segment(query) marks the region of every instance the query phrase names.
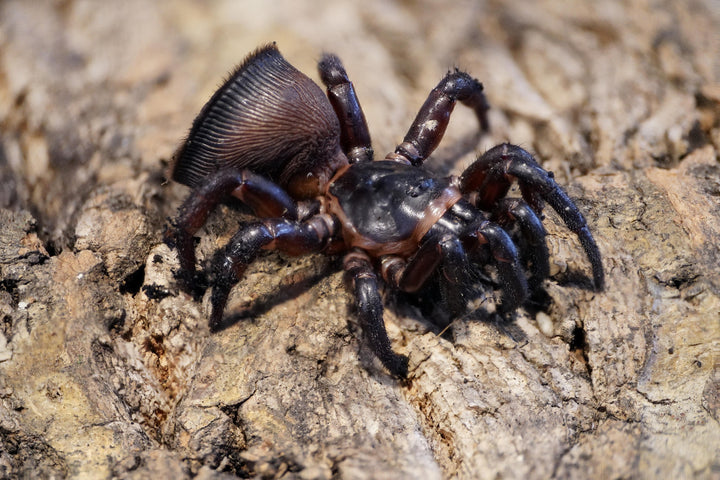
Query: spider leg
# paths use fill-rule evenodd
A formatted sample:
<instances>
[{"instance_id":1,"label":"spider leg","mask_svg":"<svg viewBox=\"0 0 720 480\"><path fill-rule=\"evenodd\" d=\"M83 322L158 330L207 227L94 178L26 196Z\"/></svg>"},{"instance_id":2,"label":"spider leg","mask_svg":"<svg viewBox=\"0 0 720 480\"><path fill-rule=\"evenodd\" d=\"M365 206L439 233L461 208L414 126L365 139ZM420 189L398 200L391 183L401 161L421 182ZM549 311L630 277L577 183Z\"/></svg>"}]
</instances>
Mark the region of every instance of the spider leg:
<instances>
[{"instance_id":1,"label":"spider leg","mask_svg":"<svg viewBox=\"0 0 720 480\"><path fill-rule=\"evenodd\" d=\"M365 252L358 250L353 250L344 257L344 268L355 293L359 318L364 335L370 347L386 368L394 375L401 378L406 378L408 371L408 357L393 352L386 330L383 319L383 309L382 300L378 288L377 278L369 257Z\"/></svg>"},{"instance_id":2,"label":"spider leg","mask_svg":"<svg viewBox=\"0 0 720 480\"><path fill-rule=\"evenodd\" d=\"M441 235L438 240L431 239L425 242L415 254L406 262L397 257L389 256L382 259L381 264L384 278L392 285L401 290L412 293L420 289L441 264L445 279L455 294L449 298L449 306L455 314L464 311L473 293L472 287L475 280L472 276L467 255L467 250L474 250L483 244L487 244L493 257L501 285L502 295L499 312L506 313L522 305L528 295L528 287L526 278L521 266L517 250L511 238L501 227L489 221L483 219L468 226L459 238L450 234Z\"/></svg>"},{"instance_id":3,"label":"spider leg","mask_svg":"<svg viewBox=\"0 0 720 480\"><path fill-rule=\"evenodd\" d=\"M333 54L325 53L317 65L322 82L326 85L328 98L340 122L341 128L341 146L351 163L373 160L373 151L369 131L364 114L358 100L353 86L339 58Z\"/></svg>"},{"instance_id":4,"label":"spider leg","mask_svg":"<svg viewBox=\"0 0 720 480\"><path fill-rule=\"evenodd\" d=\"M586 220L573 202L555 181L551 172L547 172L539 166L530 153L517 146L505 143L497 146L487 151L462 173L460 180L460 188L463 193L478 192L477 205L484 210L492 210L499 199L505 196L513 180L517 178L524 200L539 214L542 210L542 201L547 202L560 216L568 228L577 235L592 267L594 285L597 290L602 290L604 286L604 275L600 252L588 227Z\"/></svg>"},{"instance_id":5,"label":"spider leg","mask_svg":"<svg viewBox=\"0 0 720 480\"><path fill-rule=\"evenodd\" d=\"M469 245L468 250L477 249L480 245L487 244L494 259L501 285L502 297L498 309L500 313L507 313L521 306L528 297L528 284L520 262L517 250L510 236L498 225L486 220L481 220L466 229L465 233L460 238Z\"/></svg>"},{"instance_id":6,"label":"spider leg","mask_svg":"<svg viewBox=\"0 0 720 480\"><path fill-rule=\"evenodd\" d=\"M381 268L384 279L395 288L410 293L417 292L426 282L439 267L445 279L444 283L453 294L447 296L448 306L453 314L463 313L467 309L467 304L474 295L474 280L468 267L469 263L465 249L458 237L447 232L438 239L430 239L424 242L418 251L407 261L395 255L388 255L381 258Z\"/></svg>"},{"instance_id":7,"label":"spider leg","mask_svg":"<svg viewBox=\"0 0 720 480\"><path fill-rule=\"evenodd\" d=\"M213 174L186 199L179 209L178 217L169 233L167 241L173 243L178 252L180 264L178 276L184 290L197 294L197 283L196 260L193 236L204 223L217 204L234 195L254 210L258 216L297 218L297 208L293 199L277 185L269 180L247 170L229 169L219 171Z\"/></svg>"},{"instance_id":8,"label":"spider leg","mask_svg":"<svg viewBox=\"0 0 720 480\"><path fill-rule=\"evenodd\" d=\"M528 258L531 274L529 282L532 290L536 289L543 280L549 276L549 253L546 241L546 232L542 223L530 206L523 199L513 198L504 198L497 202L497 207L490 219L505 229L513 224L517 224L523 237L529 248Z\"/></svg>"},{"instance_id":9,"label":"spider leg","mask_svg":"<svg viewBox=\"0 0 720 480\"><path fill-rule=\"evenodd\" d=\"M401 257L394 255L386 255L381 258L381 266L383 278L395 288L410 293L417 292L432 275L437 268L441 265L451 264L456 265L467 264L467 259L463 246L456 237L448 234L439 239L430 239L424 242L419 249L409 260L405 260ZM449 273L448 279L456 283L460 282L461 273Z\"/></svg>"},{"instance_id":10,"label":"spider leg","mask_svg":"<svg viewBox=\"0 0 720 480\"><path fill-rule=\"evenodd\" d=\"M402 143L398 145L394 153L389 154L387 159L408 162L414 165L421 165L439 144L446 130L450 116L457 101L473 109L478 119L482 131L486 131L490 128L487 113L489 106L485 97L482 84L465 72L456 70L447 74L431 92L415 118Z\"/></svg>"},{"instance_id":11,"label":"spider leg","mask_svg":"<svg viewBox=\"0 0 720 480\"><path fill-rule=\"evenodd\" d=\"M212 312L210 319L211 328L221 325L222 317L231 289L240 279L249 265L257 256L261 249L282 251L291 255L299 255L321 251L329 245L339 226L327 215L317 215L305 221L300 222L279 218L266 219L261 221L243 224L233 236L226 246L215 254L210 265L213 289L211 297Z\"/></svg>"}]
</instances>

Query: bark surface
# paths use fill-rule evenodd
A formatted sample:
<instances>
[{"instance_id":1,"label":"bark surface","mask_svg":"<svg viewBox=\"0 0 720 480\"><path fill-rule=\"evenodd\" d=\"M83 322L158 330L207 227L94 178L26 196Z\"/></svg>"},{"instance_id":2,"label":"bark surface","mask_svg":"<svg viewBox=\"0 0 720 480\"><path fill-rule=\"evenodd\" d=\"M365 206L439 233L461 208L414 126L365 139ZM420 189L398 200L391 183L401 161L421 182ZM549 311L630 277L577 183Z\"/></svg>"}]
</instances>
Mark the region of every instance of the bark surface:
<instances>
[{"instance_id":1,"label":"bark surface","mask_svg":"<svg viewBox=\"0 0 720 480\"><path fill-rule=\"evenodd\" d=\"M0 12L0 477L65 478L305 478L716 478L720 473L720 74L720 4L711 0L632 2L493 1L343 2L106 2L70 0L61 2L4 1ZM164 167L201 107L230 70L257 46L274 40L288 60L318 82L315 63L324 49L337 53L343 60L365 110L377 157L395 148L428 93L449 68L460 67L483 81L491 106L492 133L479 137L473 113L458 105L445 138L427 166L439 172L458 174L483 150L506 140L532 151L580 206L603 253L608 287L600 294L584 288L590 269L575 237L547 213L552 274L545 286L552 301L547 311L533 315L521 310L508 322L484 321L481 312L455 320L445 334L410 307L387 294L386 322L395 350L410 356L411 379L403 384L389 377L359 338L359 330L336 258L262 255L233 292L228 311L245 312L245 319L220 333L208 331L208 296L200 303L178 291L173 279L176 257L162 242L163 230L189 189L163 181ZM222 205L199 234L198 255L204 260L228 240L244 213Z\"/></svg>"}]
</instances>

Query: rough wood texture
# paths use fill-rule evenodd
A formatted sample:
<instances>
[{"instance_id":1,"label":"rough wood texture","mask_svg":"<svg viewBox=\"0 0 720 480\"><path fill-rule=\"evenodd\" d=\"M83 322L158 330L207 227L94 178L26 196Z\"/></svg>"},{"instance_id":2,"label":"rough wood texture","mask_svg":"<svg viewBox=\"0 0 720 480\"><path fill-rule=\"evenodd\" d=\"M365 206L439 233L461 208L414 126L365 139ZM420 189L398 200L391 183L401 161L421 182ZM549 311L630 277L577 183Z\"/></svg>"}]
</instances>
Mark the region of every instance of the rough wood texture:
<instances>
[{"instance_id":1,"label":"rough wood texture","mask_svg":"<svg viewBox=\"0 0 720 480\"><path fill-rule=\"evenodd\" d=\"M71 0L60 2L3 1L0 10L0 477L145 478L466 478L716 478L720 473L720 273L720 8L714 0L636 2L490 1L346 2L105 2ZM406 385L390 379L359 341L348 293L332 259L265 256L253 266L231 300L232 310L250 309L249 318L216 335L207 331L208 306L177 292L171 276L175 256L161 242L163 228L188 189L162 182L162 168L205 100L232 66L258 45L274 39L290 61L315 78L315 62L324 48L343 57L365 108L377 152L389 152L402 137L421 102L447 69L457 65L483 80L491 104L492 134L479 139L471 112L457 108L447 136L429 165L441 172L459 172L478 152L506 139L531 149L584 210L604 256L608 286L602 295L579 288L588 269L576 240L548 214L554 276L546 285L553 302L547 313L532 318L521 311L511 323L498 325L471 315L453 322L449 335L439 336L432 323L389 298L386 320L395 348L410 356L412 377ZM201 233L200 256L207 255L227 240L237 220L234 209L224 206Z\"/></svg>"}]
</instances>

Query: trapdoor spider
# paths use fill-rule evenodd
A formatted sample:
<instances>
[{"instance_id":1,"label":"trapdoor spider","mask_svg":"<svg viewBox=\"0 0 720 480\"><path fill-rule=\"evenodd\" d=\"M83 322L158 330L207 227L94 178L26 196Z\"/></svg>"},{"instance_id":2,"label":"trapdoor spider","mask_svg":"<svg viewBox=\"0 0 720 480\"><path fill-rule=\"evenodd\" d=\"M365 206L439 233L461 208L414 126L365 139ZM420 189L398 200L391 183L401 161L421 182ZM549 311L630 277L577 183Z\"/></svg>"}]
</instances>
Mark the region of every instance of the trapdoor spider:
<instances>
[{"instance_id":1,"label":"trapdoor spider","mask_svg":"<svg viewBox=\"0 0 720 480\"><path fill-rule=\"evenodd\" d=\"M440 178L421 166L441 140L457 100L474 110L482 130L488 130L487 104L481 83L462 71L450 71L431 92L400 145L382 160L374 161L369 132L354 89L338 56L325 54L317 65L328 96L309 78L289 64L272 43L251 53L200 111L187 138L173 157L171 178L195 189L181 206L168 238L178 250L180 265L177 275L183 289L197 294L205 274L197 271L193 236L219 202L235 196L254 211L259 220L242 224L226 246L214 255L207 270L211 292L211 325L220 325L230 290L261 250L277 250L293 255L321 252L344 255L344 268L356 298L359 319L366 341L390 373L404 378L408 371L408 358L393 351L385 329L379 281L404 292L416 292L435 272L459 294L448 302L461 309L478 285L476 272L487 263L494 265L494 283L500 290L499 312L507 313L521 306L538 283L550 274L544 228L539 217L546 201L578 237L591 265L595 289L603 289L604 275L599 250L580 211L554 180L523 148L509 144L498 145L480 156L460 177ZM517 181L523 198L505 198L513 181ZM516 242L528 251L517 252Z\"/></svg>"}]
</instances>

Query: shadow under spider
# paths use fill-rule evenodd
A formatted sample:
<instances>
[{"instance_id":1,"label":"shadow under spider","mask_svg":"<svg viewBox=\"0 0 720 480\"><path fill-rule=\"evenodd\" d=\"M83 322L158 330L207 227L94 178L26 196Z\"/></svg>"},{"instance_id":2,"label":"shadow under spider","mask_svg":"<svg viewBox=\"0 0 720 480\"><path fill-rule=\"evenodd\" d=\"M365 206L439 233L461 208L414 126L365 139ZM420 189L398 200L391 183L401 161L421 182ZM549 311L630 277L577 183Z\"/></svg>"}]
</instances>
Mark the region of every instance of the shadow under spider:
<instances>
[{"instance_id":1,"label":"shadow under spider","mask_svg":"<svg viewBox=\"0 0 720 480\"><path fill-rule=\"evenodd\" d=\"M414 320L429 326L431 331L454 344L452 326L460 322L480 322L492 325L501 333L519 345L528 341L527 335L514 320L517 310L502 314L489 310L487 301L492 295L493 290L497 291L501 287L486 277L477 290L478 294L475 300L480 299L480 306L463 312L452 312L442 294L441 275L435 273L420 291L412 294L401 292L392 292L387 306L397 314ZM541 284L532 289L528 298L521 307L532 319L540 312L548 313L553 301L545 288ZM580 270L570 270L549 280L563 286L572 286L579 289L594 291L592 279Z\"/></svg>"},{"instance_id":2,"label":"shadow under spider","mask_svg":"<svg viewBox=\"0 0 720 480\"><path fill-rule=\"evenodd\" d=\"M308 291L325 278L341 269L340 260L332 260L319 270L311 274L306 273L310 268L302 269L284 278L277 287L253 300L250 305L225 315L220 322L209 325L211 332L216 333L224 330L243 320L255 318L261 316L282 303L296 298Z\"/></svg>"},{"instance_id":3,"label":"shadow under spider","mask_svg":"<svg viewBox=\"0 0 720 480\"><path fill-rule=\"evenodd\" d=\"M442 298L441 275L435 274L420 291L412 294L399 291L387 292L385 306L397 314L417 321L427 326L438 335L454 344L454 337L451 326L456 322L481 322L494 325L499 332L518 344L528 342L527 336L514 320L515 311L503 315L488 310L485 305L459 313L451 313L447 307L447 300ZM224 330L242 321L259 317L285 301L295 299L315 286L326 277L342 269L342 257L331 260L318 271L309 274L310 268L302 269L284 278L277 287L255 299L246 307L224 316L220 322L210 325L211 332L216 333ZM544 287L540 286L534 289L522 307L532 318L540 311L546 312L553 301ZM551 279L561 285L571 285L584 290L593 290L592 279L580 271L573 270L564 273L559 278ZM478 292L478 298L491 295L492 290L500 288L492 282L485 282ZM351 305L350 312L355 312Z\"/></svg>"}]
</instances>

